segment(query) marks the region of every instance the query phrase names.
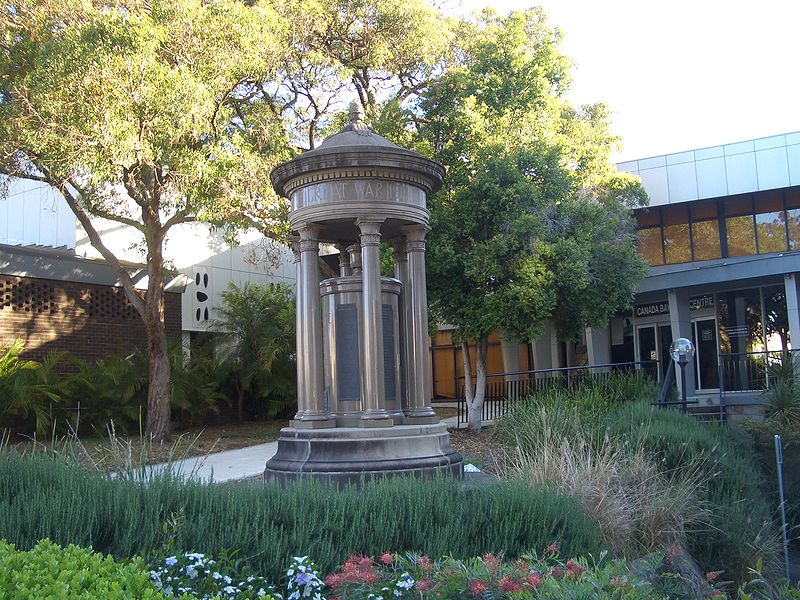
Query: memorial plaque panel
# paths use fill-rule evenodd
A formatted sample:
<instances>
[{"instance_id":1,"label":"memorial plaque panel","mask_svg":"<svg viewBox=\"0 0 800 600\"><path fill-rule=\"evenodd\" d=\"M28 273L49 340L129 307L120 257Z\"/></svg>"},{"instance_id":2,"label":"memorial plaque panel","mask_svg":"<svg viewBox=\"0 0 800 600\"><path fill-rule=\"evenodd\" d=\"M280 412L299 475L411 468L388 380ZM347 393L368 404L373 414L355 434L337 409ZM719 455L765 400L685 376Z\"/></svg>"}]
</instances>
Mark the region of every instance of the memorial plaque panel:
<instances>
[{"instance_id":1,"label":"memorial plaque panel","mask_svg":"<svg viewBox=\"0 0 800 600\"><path fill-rule=\"evenodd\" d=\"M384 385L385 401L392 401L396 400L396 373L394 327L394 313L393 306L389 304L383 304L382 309L384 376Z\"/></svg>"},{"instance_id":2,"label":"memorial plaque panel","mask_svg":"<svg viewBox=\"0 0 800 600\"><path fill-rule=\"evenodd\" d=\"M358 314L356 304L350 304L343 304L336 307L336 371L339 384L338 389L338 401L360 401L359 345Z\"/></svg>"}]
</instances>

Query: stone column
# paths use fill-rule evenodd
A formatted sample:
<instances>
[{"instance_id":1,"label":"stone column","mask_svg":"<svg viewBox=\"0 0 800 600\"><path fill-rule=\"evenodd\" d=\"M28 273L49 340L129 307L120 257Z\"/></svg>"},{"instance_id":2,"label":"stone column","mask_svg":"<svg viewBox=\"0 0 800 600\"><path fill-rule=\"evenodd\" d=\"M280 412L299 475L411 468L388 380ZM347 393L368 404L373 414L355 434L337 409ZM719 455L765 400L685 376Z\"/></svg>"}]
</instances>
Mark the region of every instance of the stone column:
<instances>
[{"instance_id":1,"label":"stone column","mask_svg":"<svg viewBox=\"0 0 800 600\"><path fill-rule=\"evenodd\" d=\"M409 407L406 411L406 422L410 424L419 424L436 423L440 420L431 407L431 385L429 371L429 343L425 263L425 238L428 228L421 226L408 226L403 228L406 238L406 247L408 259L409 283L406 299L410 307L407 316L408 321L406 332L409 342L408 346L410 354L407 375L409 402Z\"/></svg>"},{"instance_id":2,"label":"stone column","mask_svg":"<svg viewBox=\"0 0 800 600\"><path fill-rule=\"evenodd\" d=\"M409 411L411 407L408 385L408 377L412 354L411 345L411 337L408 329L412 321L411 308L409 297L410 283L409 278L408 255L404 239L394 241L395 276L402 284L399 302L399 309L398 313L400 338L401 407L404 413Z\"/></svg>"},{"instance_id":3,"label":"stone column","mask_svg":"<svg viewBox=\"0 0 800 600\"><path fill-rule=\"evenodd\" d=\"M364 350L363 379L364 384L363 397L363 411L360 422L360 427L388 427L394 424L385 406L384 379L383 315L380 272L380 230L383 220L374 220L358 219L356 223L360 230L362 281L363 346Z\"/></svg>"},{"instance_id":4,"label":"stone column","mask_svg":"<svg viewBox=\"0 0 800 600\"><path fill-rule=\"evenodd\" d=\"M611 360L610 349L611 343L609 326L601 328L586 328L585 333L586 339L588 363L590 366L595 365L599 365L610 364ZM610 367L605 367L601 369L591 369L592 374L610 372Z\"/></svg>"},{"instance_id":5,"label":"stone column","mask_svg":"<svg viewBox=\"0 0 800 600\"><path fill-rule=\"evenodd\" d=\"M306 409L305 403L308 397L308 393L306 387L306 359L307 353L304 347L302 308L301 300L303 296L303 281L301 269L300 237L292 237L290 241L294 259L295 269L296 299L296 353L297 387L298 410L294 418L295 421L301 419Z\"/></svg>"},{"instance_id":6,"label":"stone column","mask_svg":"<svg viewBox=\"0 0 800 600\"><path fill-rule=\"evenodd\" d=\"M335 421L329 411L324 393L323 368L323 345L319 288L319 226L307 225L300 228L300 258L298 283L300 287L298 298L299 316L298 320L299 332L298 357L303 356L298 362L298 393L300 410L290 426L298 428L316 428L335 427Z\"/></svg>"},{"instance_id":7,"label":"stone column","mask_svg":"<svg viewBox=\"0 0 800 600\"><path fill-rule=\"evenodd\" d=\"M342 277L350 276L352 273L350 263L350 257L347 250L347 246L343 243L339 243L334 246L339 252L339 267L340 271L339 276Z\"/></svg>"},{"instance_id":8,"label":"stone column","mask_svg":"<svg viewBox=\"0 0 800 600\"><path fill-rule=\"evenodd\" d=\"M691 340L693 339L688 289L684 288L668 289L668 298L672 336L674 341L681 337ZM695 363L697 350L695 347L695 355L685 367L686 389L687 398L694 396L696 392L695 375ZM681 391L681 370L678 364L674 364L679 398Z\"/></svg>"}]
</instances>

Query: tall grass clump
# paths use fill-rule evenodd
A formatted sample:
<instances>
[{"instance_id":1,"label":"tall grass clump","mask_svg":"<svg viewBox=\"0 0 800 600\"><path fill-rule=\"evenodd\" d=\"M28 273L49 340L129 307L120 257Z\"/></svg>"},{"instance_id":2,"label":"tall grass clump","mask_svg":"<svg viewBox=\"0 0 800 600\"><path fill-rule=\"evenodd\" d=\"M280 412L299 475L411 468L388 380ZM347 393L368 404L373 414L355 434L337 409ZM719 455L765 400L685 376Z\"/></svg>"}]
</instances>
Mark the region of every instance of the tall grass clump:
<instances>
[{"instance_id":1,"label":"tall grass clump","mask_svg":"<svg viewBox=\"0 0 800 600\"><path fill-rule=\"evenodd\" d=\"M0 460L0 536L26 550L45 537L63 545L73 543L119 557L152 556L168 545L174 551L195 551L213 555L232 550L252 568L276 580L290 556L310 555L323 571L331 571L352 552L373 555L388 549L467 558L489 552L502 552L511 559L533 549L539 551L557 540L565 554L599 553L604 548L598 531L576 500L547 490L534 490L518 481L467 491L451 480L423 481L403 478L366 483L361 488L340 490L317 483L300 483L283 488L260 484L209 485L195 482L179 483L163 473L145 484L132 480L116 480L55 459L35 455L19 457L7 452Z\"/></svg>"},{"instance_id":2,"label":"tall grass clump","mask_svg":"<svg viewBox=\"0 0 800 600\"><path fill-rule=\"evenodd\" d=\"M680 478L668 474L640 448L634 450L618 439L598 439L593 433L589 424L581 421L580 413L575 406L533 406L524 416L536 425L517 433L515 450L508 452L505 462L506 473L519 477L535 488L553 489L579 499L588 515L597 523L605 544L618 556L635 557L677 543L685 543L688 533L703 528L708 518L708 507L702 500L703 475L697 470L685 473Z\"/></svg>"},{"instance_id":3,"label":"tall grass clump","mask_svg":"<svg viewBox=\"0 0 800 600\"><path fill-rule=\"evenodd\" d=\"M763 482L753 458L753 447L733 428L722 428L717 425L701 423L691 417L672 410L663 410L644 403L625 405L607 417L607 435L626 440L631 447L641 448L676 478L687 472L704 472L707 477L703 499L710 508L709 530L688 536L688 549L708 570L721 570L741 580L760 558L769 563L776 557L775 532L772 522L773 514L763 488Z\"/></svg>"}]
</instances>

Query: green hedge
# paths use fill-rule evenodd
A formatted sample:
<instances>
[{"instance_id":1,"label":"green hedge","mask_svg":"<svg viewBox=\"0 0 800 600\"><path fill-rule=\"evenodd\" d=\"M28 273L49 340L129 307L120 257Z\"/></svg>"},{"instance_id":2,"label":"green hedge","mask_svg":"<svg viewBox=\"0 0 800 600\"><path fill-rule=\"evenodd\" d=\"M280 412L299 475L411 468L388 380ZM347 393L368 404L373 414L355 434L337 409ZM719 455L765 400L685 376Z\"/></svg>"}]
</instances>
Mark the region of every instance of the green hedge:
<instances>
[{"instance_id":1,"label":"green hedge","mask_svg":"<svg viewBox=\"0 0 800 600\"><path fill-rule=\"evenodd\" d=\"M151 599L164 598L163 594L156 591L149 579L149 572L141 559L125 564L116 563L113 558L71 545L63 549L48 540L41 541L28 551L19 551L5 541L0 540L0 598L26 600L34 598L67 600L78 599L94 600L101 598L110 600Z\"/></svg>"},{"instance_id":2,"label":"green hedge","mask_svg":"<svg viewBox=\"0 0 800 600\"><path fill-rule=\"evenodd\" d=\"M215 555L234 549L258 572L275 580L291 556L310 555L323 571L330 571L352 553L375 554L389 549L401 552L415 550L432 556L451 555L462 559L490 552L502 552L512 557L529 550L540 550L557 540L565 554L597 553L602 549L598 529L584 516L578 501L543 490L534 490L517 483L505 483L470 491L449 480L420 481L406 478L368 483L360 489L339 490L310 482L282 488L260 484L207 485L196 483L181 484L163 477L144 485L129 481L119 481L55 460L6 454L0 461L0 536L26 549L46 537L63 544L73 543L120 557L153 554L170 543L173 551L195 551Z\"/></svg>"}]
</instances>

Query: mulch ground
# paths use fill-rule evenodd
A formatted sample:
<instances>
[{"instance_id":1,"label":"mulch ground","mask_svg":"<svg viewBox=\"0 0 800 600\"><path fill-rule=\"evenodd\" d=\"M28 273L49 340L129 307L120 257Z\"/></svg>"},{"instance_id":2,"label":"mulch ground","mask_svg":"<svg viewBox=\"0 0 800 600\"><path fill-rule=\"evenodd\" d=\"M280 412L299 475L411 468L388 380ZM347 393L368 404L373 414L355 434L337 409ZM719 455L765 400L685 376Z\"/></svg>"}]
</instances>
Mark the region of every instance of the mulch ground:
<instances>
[{"instance_id":1,"label":"mulch ground","mask_svg":"<svg viewBox=\"0 0 800 600\"><path fill-rule=\"evenodd\" d=\"M474 433L463 430L450 430L451 444L464 458L465 464L472 463L483 471L498 475L500 474L499 462L503 452L496 442L492 442L491 429L486 428L480 433Z\"/></svg>"}]
</instances>

